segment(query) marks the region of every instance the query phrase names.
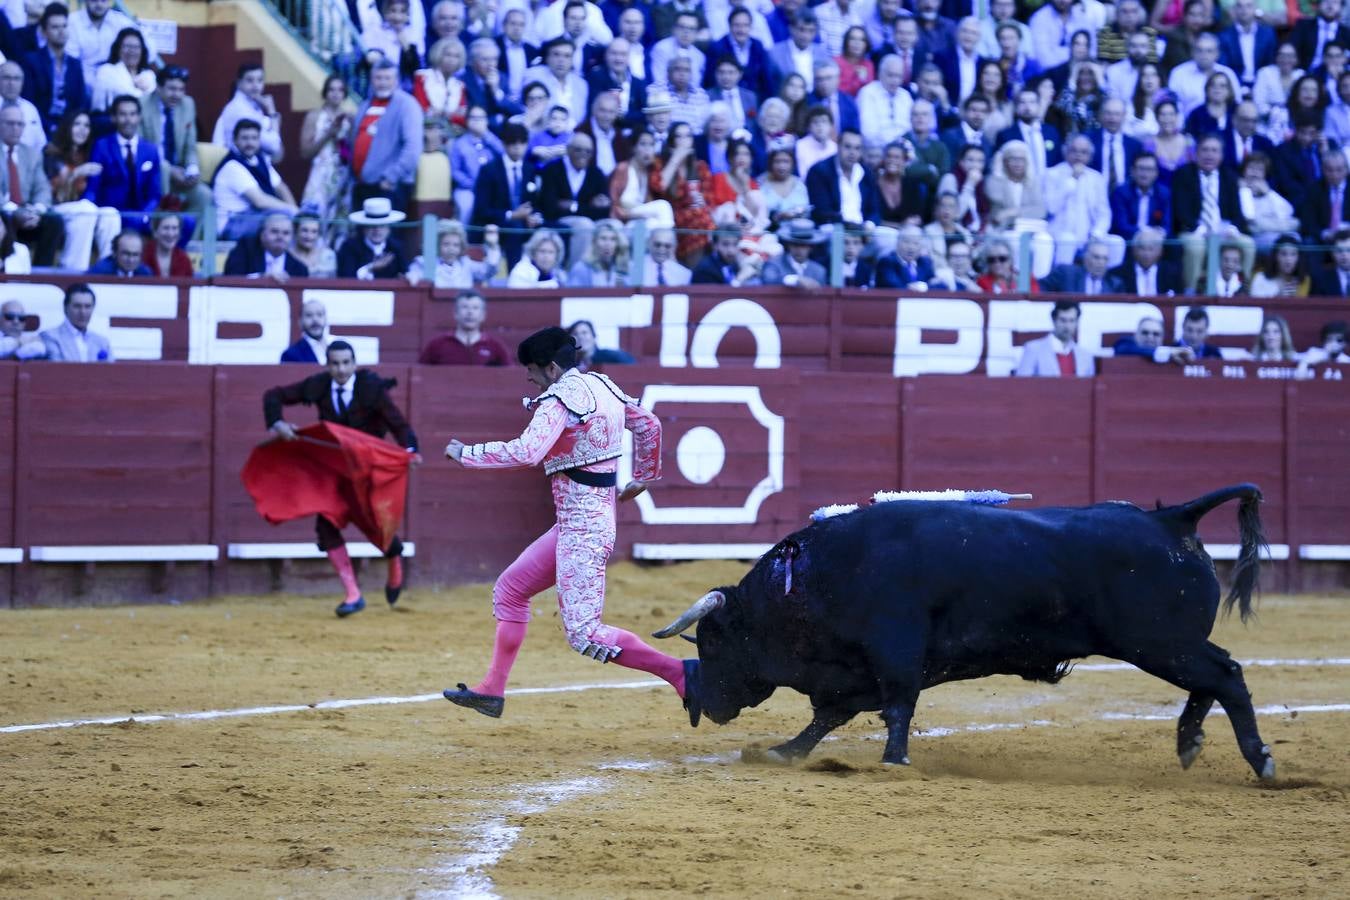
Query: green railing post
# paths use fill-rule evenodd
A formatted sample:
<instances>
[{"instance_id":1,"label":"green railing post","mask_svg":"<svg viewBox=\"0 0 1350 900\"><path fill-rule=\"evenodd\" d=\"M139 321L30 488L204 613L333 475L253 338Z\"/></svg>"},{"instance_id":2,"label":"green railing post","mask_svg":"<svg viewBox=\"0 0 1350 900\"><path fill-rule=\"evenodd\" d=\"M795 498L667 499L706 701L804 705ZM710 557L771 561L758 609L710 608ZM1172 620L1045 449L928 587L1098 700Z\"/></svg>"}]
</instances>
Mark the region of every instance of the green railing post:
<instances>
[{"instance_id":1,"label":"green railing post","mask_svg":"<svg viewBox=\"0 0 1350 900\"><path fill-rule=\"evenodd\" d=\"M1017 278L1017 291L1022 292L1029 292L1031 287L1032 261L1031 245L1033 238L1033 233L1028 231L1022 231L1019 236L1017 255L1018 259Z\"/></svg>"},{"instance_id":2,"label":"green railing post","mask_svg":"<svg viewBox=\"0 0 1350 900\"><path fill-rule=\"evenodd\" d=\"M844 250L844 234L846 225L839 223L832 229L830 241L830 283L832 287L839 288L844 286L843 256Z\"/></svg>"},{"instance_id":3,"label":"green railing post","mask_svg":"<svg viewBox=\"0 0 1350 900\"><path fill-rule=\"evenodd\" d=\"M630 264L629 281L629 287L643 287L642 283L647 249L648 230L645 219L636 219L631 224Z\"/></svg>"},{"instance_id":4,"label":"green railing post","mask_svg":"<svg viewBox=\"0 0 1350 900\"><path fill-rule=\"evenodd\" d=\"M1217 287L1217 280L1219 269L1220 250L1222 245L1222 237L1212 233L1206 237L1206 295L1214 297ZM1188 291L1192 286L1184 286Z\"/></svg>"},{"instance_id":5,"label":"green railing post","mask_svg":"<svg viewBox=\"0 0 1350 900\"><path fill-rule=\"evenodd\" d=\"M214 204L208 204L203 211L202 232L202 260L201 273L203 277L209 278L215 275L217 244L217 219L216 208Z\"/></svg>"},{"instance_id":6,"label":"green railing post","mask_svg":"<svg viewBox=\"0 0 1350 900\"><path fill-rule=\"evenodd\" d=\"M436 273L439 262L438 218L432 214L427 214L422 217L421 237L423 266L423 277L434 286Z\"/></svg>"}]
</instances>

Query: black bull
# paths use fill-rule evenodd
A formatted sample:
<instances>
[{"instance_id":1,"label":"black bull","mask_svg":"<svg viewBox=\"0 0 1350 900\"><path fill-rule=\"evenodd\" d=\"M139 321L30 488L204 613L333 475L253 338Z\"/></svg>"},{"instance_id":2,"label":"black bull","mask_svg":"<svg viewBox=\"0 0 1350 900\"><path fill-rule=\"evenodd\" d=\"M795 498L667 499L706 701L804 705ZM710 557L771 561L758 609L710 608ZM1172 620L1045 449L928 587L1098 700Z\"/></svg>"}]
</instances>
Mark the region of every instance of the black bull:
<instances>
[{"instance_id":1,"label":"black bull","mask_svg":"<svg viewBox=\"0 0 1350 900\"><path fill-rule=\"evenodd\" d=\"M723 725L785 685L810 696L814 719L798 736L770 752L780 757L804 757L827 734L863 711L879 710L889 732L882 762L907 764L908 730L920 690L946 682L1001 674L1054 683L1068 673L1070 660L1096 654L1126 661L1190 693L1178 725L1178 755L1188 768L1203 744L1202 722L1216 699L1227 711L1243 755L1260 778L1274 777L1274 762L1257 729L1252 703L1238 663L1209 639L1220 605L1220 588L1212 561L1195 533L1198 519L1228 500L1239 499L1241 547L1224 611L1237 605L1244 622L1250 614L1262 545L1258 487L1245 483L1211 493L1186 504L1146 511L1127 503L1106 503L1084 508L999 509L954 502L900 501L881 503L811 525L791 535L763 557L737 586L713 590L656 637L668 637L701 620L696 634L701 674L693 688L704 713Z\"/></svg>"}]
</instances>

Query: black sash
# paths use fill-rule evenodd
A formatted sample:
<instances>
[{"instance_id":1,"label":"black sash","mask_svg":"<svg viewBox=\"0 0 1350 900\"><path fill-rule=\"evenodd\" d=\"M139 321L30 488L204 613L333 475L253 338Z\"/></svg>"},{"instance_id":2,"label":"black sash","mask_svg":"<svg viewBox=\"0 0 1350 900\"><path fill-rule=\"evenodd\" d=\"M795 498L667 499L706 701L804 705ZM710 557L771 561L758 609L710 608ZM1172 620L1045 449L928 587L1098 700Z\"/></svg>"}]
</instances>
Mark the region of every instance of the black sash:
<instances>
[{"instance_id":1,"label":"black sash","mask_svg":"<svg viewBox=\"0 0 1350 900\"><path fill-rule=\"evenodd\" d=\"M613 472L605 473L597 473L575 468L563 470L559 473L565 475L573 481L586 486L601 488L608 487L615 487L617 483L617 473Z\"/></svg>"}]
</instances>

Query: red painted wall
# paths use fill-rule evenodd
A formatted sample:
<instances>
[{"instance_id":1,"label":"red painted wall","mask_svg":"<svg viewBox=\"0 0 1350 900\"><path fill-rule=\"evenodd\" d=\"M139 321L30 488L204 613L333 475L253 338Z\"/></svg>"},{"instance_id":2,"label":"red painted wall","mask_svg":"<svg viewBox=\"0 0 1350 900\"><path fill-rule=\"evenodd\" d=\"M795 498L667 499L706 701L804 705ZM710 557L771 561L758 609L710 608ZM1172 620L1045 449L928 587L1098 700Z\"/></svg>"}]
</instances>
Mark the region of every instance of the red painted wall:
<instances>
[{"instance_id":1,"label":"red painted wall","mask_svg":"<svg viewBox=\"0 0 1350 900\"><path fill-rule=\"evenodd\" d=\"M1350 434L1346 383L1187 378L1168 367L1080 380L935 377L911 378L798 370L628 368L616 373L623 387L640 396L649 386L669 395L655 406L665 428L664 481L650 493L655 509L693 508L702 524L643 522L634 504L621 509L619 556L636 543L770 543L804 524L811 509L828 503L860 501L880 489L997 488L1035 494L1037 504L1079 504L1111 499L1175 503L1232 482L1256 481L1266 494L1263 515L1270 540L1288 544L1350 544ZM112 366L0 363L0 547L56 544L215 543L313 540L310 521L271 527L258 518L237 479L250 448L264 437L260 394L269 386L308 374L299 367L190 366L172 363L122 363ZM400 381L395 394L418 432L428 462L413 475L405 534L419 545L412 576L421 584L489 579L551 521L548 490L541 472L470 472L440 458L449 437L472 441L515 436L528 420L519 400L531 390L519 371L382 365L379 371ZM148 598L147 580L128 566L100 566L92 574L32 562L0 568L0 606ZM180 564L166 596L256 591L308 572L316 589L331 588L320 562L272 571L267 564L223 561L216 565ZM767 497L750 523L718 522L709 509L738 508L771 468L771 434L743 402L714 398L728 391L755 394L764 414L781 422L781 489ZM717 432L726 453L720 474L704 485L685 477L678 460L681 439L697 426ZM1235 514L1224 509L1205 519L1202 536L1211 542L1236 543ZM314 412L295 407L290 420L308 423Z\"/></svg>"}]
</instances>

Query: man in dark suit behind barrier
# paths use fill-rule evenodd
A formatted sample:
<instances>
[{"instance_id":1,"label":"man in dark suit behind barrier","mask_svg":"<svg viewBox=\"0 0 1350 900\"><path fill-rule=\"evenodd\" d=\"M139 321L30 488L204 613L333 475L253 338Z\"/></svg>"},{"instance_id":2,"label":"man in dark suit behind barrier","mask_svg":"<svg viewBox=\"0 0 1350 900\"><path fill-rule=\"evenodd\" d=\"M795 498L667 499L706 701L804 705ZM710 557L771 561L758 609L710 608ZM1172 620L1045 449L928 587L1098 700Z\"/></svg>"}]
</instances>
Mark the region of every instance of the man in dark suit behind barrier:
<instances>
[{"instance_id":1,"label":"man in dark suit behind barrier","mask_svg":"<svg viewBox=\"0 0 1350 900\"><path fill-rule=\"evenodd\" d=\"M298 404L316 406L320 420L346 426L380 438L391 432L400 446L404 447L417 464L421 461L415 433L388 394L397 381L382 378L373 370L357 369L354 351L349 343L338 340L329 344L326 350L326 371L293 384L271 388L262 397L267 428L281 440L297 440L297 428L283 419L283 406ZM317 543L328 556L345 587L346 599L335 610L341 618L360 611L365 605L341 531L321 515L316 521ZM388 547L380 548L390 561L385 591L390 606L396 603L403 586L402 543L396 535Z\"/></svg>"},{"instance_id":2,"label":"man in dark suit behind barrier","mask_svg":"<svg viewBox=\"0 0 1350 900\"><path fill-rule=\"evenodd\" d=\"M289 252L293 235L293 226L289 215L282 213L273 213L266 218L257 234L240 239L232 249L227 258L224 271L225 275L246 276L252 278L267 277L283 283L293 277L309 277L309 267Z\"/></svg>"}]
</instances>

